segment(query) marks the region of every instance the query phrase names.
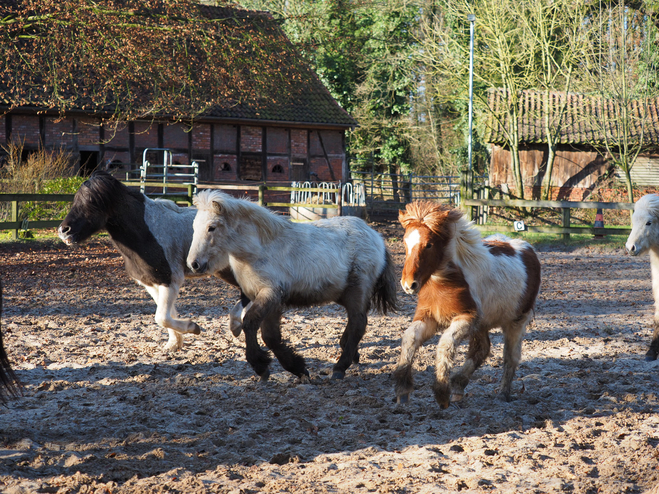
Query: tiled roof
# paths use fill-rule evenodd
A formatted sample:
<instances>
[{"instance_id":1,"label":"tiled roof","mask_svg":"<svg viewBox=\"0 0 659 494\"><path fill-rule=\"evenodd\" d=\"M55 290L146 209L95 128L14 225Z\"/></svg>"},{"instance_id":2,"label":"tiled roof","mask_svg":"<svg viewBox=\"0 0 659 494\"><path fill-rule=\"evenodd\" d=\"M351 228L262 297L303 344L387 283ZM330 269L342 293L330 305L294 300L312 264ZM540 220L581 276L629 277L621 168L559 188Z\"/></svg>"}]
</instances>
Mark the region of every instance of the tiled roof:
<instances>
[{"instance_id":1,"label":"tiled roof","mask_svg":"<svg viewBox=\"0 0 659 494\"><path fill-rule=\"evenodd\" d=\"M349 127L356 126L357 122L337 103L315 73L305 62L274 19L268 13L229 7L218 7L200 4L198 8L204 18L211 19L225 43L234 44L227 47L226 53L243 53L240 63L230 56L206 61L208 66L222 74L227 83L222 89L220 98L217 93L209 96L201 113L193 115L195 119L214 118L237 120L265 120L284 123L293 123ZM90 112L103 112L114 111L117 103L115 99L103 100L94 100L82 98L67 107L66 111L81 109ZM27 90L20 94L22 106L52 109L62 109L49 107L47 93L42 95L37 92L31 92L26 99ZM0 81L0 107L14 108L18 91L16 87ZM80 57L79 74L71 74L71 80L79 84L87 80L93 80L95 67L84 66L85 57ZM151 90L149 85L143 83L136 74L133 81L127 81L131 87L141 85L146 93ZM27 86L37 87L41 85L40 77L29 74ZM255 49L262 55L250 68L250 49ZM0 0L0 8L15 5L14 0ZM161 112L153 117L166 117L172 114ZM1 36L0 43L8 37ZM71 91L67 96L78 93Z\"/></svg>"},{"instance_id":2,"label":"tiled roof","mask_svg":"<svg viewBox=\"0 0 659 494\"><path fill-rule=\"evenodd\" d=\"M535 143L546 143L545 118L548 114L551 119L558 119L559 110L567 102L558 141L563 144L587 144L596 145L605 143L605 124L610 137L621 136L620 131L615 127L622 122L617 116L620 112L614 101L604 100L600 97L573 93L553 92L545 99L545 93L536 91L521 91L519 105L518 124L521 142L530 144ZM630 136L632 142L638 142L642 134L644 146L659 146L659 97L648 104L646 119L641 118L643 111L642 105L637 102L631 103L632 117L632 129ZM504 131L493 116L489 114L484 138L486 142L500 144L506 143ZM504 90L496 90L489 93L489 103L495 114L504 119L507 127L509 119L505 114Z\"/></svg>"}]
</instances>

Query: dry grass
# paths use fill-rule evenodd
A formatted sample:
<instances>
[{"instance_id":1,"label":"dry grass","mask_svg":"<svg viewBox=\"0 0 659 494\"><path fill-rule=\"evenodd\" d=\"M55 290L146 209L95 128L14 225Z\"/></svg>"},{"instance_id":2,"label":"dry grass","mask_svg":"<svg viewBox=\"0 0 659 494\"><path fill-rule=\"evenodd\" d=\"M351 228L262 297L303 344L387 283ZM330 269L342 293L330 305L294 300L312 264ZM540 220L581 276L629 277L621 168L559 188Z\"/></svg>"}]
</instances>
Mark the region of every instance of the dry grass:
<instances>
[{"instance_id":1,"label":"dry grass","mask_svg":"<svg viewBox=\"0 0 659 494\"><path fill-rule=\"evenodd\" d=\"M35 193L41 190L47 181L58 178L74 176L73 161L73 156L71 152L63 149L55 150L47 150L41 147L36 151L29 154L26 159L23 159L24 143L10 141L2 148L6 154L6 162L4 167L0 169L0 192L7 193Z\"/></svg>"}]
</instances>

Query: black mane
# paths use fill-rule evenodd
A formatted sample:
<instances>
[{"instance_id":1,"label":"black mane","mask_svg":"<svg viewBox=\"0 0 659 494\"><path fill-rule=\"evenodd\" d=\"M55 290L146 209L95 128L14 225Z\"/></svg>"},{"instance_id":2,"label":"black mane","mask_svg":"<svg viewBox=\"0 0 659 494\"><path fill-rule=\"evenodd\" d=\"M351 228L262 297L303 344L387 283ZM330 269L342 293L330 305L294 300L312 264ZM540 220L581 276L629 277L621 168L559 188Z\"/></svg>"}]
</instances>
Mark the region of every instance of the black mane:
<instances>
[{"instance_id":1,"label":"black mane","mask_svg":"<svg viewBox=\"0 0 659 494\"><path fill-rule=\"evenodd\" d=\"M76 194L74 200L74 206L83 207L91 214L101 214L111 216L115 209L116 205L124 199L126 195L132 194L132 191L125 186L111 175L105 171L97 170L84 182Z\"/></svg>"}]
</instances>

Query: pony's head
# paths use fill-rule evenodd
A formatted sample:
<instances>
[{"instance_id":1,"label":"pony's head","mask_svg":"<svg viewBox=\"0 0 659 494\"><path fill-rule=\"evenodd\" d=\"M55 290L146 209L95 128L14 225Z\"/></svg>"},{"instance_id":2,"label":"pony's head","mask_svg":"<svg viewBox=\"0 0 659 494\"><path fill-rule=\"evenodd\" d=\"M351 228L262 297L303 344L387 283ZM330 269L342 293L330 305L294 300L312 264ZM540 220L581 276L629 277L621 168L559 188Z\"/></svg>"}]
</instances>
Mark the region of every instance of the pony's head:
<instances>
[{"instance_id":1,"label":"pony's head","mask_svg":"<svg viewBox=\"0 0 659 494\"><path fill-rule=\"evenodd\" d=\"M226 244L231 226L230 224L232 204L230 196L217 190L203 190L196 195L193 201L198 210L193 223L194 232L191 246L188 255L187 264L194 273L203 274L208 272L213 273L221 270L229 265L229 256Z\"/></svg>"},{"instance_id":2,"label":"pony's head","mask_svg":"<svg viewBox=\"0 0 659 494\"><path fill-rule=\"evenodd\" d=\"M406 253L406 258L401 279L401 284L405 292L410 294L417 293L434 273L452 259L454 249L449 248L455 232L455 223L463 216L460 211L446 206L427 201L417 201L407 205L406 210L399 213L399 221L405 229L404 241Z\"/></svg>"},{"instance_id":3,"label":"pony's head","mask_svg":"<svg viewBox=\"0 0 659 494\"><path fill-rule=\"evenodd\" d=\"M88 180L83 183L75 195L71 209L58 228L59 237L68 245L84 241L95 233L105 229L107 222L113 211L114 205L124 186L117 180L109 174L103 171L95 171Z\"/></svg>"},{"instance_id":4,"label":"pony's head","mask_svg":"<svg viewBox=\"0 0 659 494\"><path fill-rule=\"evenodd\" d=\"M632 230L626 243L626 249L632 255L639 255L645 253L652 245L659 245L659 194L649 194L644 196L636 202L632 219Z\"/></svg>"}]
</instances>

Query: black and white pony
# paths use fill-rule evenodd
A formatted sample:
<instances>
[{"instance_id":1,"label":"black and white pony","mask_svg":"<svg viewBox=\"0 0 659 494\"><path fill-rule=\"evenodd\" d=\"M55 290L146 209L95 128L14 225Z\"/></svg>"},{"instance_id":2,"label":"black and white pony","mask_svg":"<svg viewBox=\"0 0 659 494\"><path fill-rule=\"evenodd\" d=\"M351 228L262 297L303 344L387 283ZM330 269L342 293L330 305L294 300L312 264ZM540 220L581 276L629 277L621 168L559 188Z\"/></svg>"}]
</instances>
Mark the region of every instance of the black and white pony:
<instances>
[{"instance_id":1,"label":"black and white pony","mask_svg":"<svg viewBox=\"0 0 659 494\"><path fill-rule=\"evenodd\" d=\"M193 234L193 222L196 212L195 208L182 208L168 200L151 200L143 194L129 189L105 171L95 171L76 193L71 209L59 227L58 232L61 239L69 245L85 241L92 235L106 229L124 260L127 273L148 291L157 304L156 323L168 330L169 339L165 347L166 351L181 350L184 333L200 334L200 327L190 319L178 318L174 304L185 277L200 277L187 268L186 260ZM235 286L237 284L229 269L215 274ZM240 315L243 305L239 301L231 315ZM239 333L240 322L231 321L232 330Z\"/></svg>"},{"instance_id":2,"label":"black and white pony","mask_svg":"<svg viewBox=\"0 0 659 494\"><path fill-rule=\"evenodd\" d=\"M309 375L304 359L282 341L280 328L282 312L286 306L305 306L334 302L346 307L348 322L340 341L342 353L334 368L333 379L341 379L350 365L358 360L358 345L366 331L368 310L373 305L382 313L395 309L397 284L392 259L381 236L357 217L340 217L309 223L294 223L244 199L237 199L215 190L199 192L194 200L198 210L194 223L194 235L187 262L194 273L213 274L230 268L244 293L252 302L247 308L241 323L245 336L247 361L263 381L269 378L270 355L258 346L257 333L260 326L263 341L272 351L285 369L305 381Z\"/></svg>"},{"instance_id":3,"label":"black and white pony","mask_svg":"<svg viewBox=\"0 0 659 494\"><path fill-rule=\"evenodd\" d=\"M11 367L7 354L4 347L1 329L0 326L0 401L5 402L9 397L17 395L21 388L21 384ZM2 313L2 284L0 281L0 318Z\"/></svg>"}]
</instances>

